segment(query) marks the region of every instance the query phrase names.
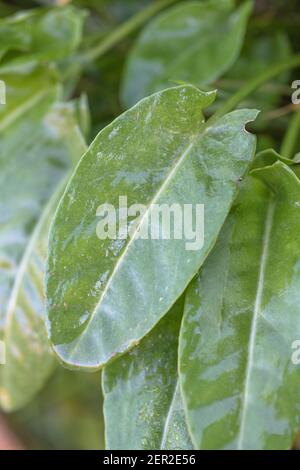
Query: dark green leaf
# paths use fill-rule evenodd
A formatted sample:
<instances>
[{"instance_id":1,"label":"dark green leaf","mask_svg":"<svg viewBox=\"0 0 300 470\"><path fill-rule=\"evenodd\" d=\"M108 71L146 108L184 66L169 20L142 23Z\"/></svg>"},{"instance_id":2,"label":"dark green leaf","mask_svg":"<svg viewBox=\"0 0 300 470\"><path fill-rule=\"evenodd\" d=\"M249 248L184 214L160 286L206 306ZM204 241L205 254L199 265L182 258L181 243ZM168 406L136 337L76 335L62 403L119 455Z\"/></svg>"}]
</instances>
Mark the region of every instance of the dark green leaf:
<instances>
[{"instance_id":1,"label":"dark green leaf","mask_svg":"<svg viewBox=\"0 0 300 470\"><path fill-rule=\"evenodd\" d=\"M17 14L13 16L0 19L0 58L6 59L5 54L10 53L9 61L15 65L22 65L27 62L45 61L62 59L72 53L78 46L81 40L83 22L85 15L83 11L71 6L62 8L44 9L35 9Z\"/></svg>"},{"instance_id":2,"label":"dark green leaf","mask_svg":"<svg viewBox=\"0 0 300 470\"><path fill-rule=\"evenodd\" d=\"M269 166L277 162L278 161L280 161L288 166L290 166L294 169L297 165L293 160L283 157L277 152L270 148L257 153L257 154L251 167L251 169L256 169L261 168L265 166Z\"/></svg>"},{"instance_id":3,"label":"dark green leaf","mask_svg":"<svg viewBox=\"0 0 300 470\"><path fill-rule=\"evenodd\" d=\"M192 449L192 445L187 431L178 383L177 368L177 353L179 329L183 311L183 299L180 299L162 321L155 328L133 351L118 359L104 369L103 377L104 407L106 435L106 448L115 450L120 449L146 449L150 450L161 449Z\"/></svg>"}]
</instances>

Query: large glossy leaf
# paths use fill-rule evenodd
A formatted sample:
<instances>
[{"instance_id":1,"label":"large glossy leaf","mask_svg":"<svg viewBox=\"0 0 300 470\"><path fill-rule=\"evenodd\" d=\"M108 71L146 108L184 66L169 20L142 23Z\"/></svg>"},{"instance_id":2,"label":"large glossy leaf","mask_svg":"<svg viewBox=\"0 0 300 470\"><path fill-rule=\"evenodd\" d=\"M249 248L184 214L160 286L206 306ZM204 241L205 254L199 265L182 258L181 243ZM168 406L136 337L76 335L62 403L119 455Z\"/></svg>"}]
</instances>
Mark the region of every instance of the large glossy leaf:
<instances>
[{"instance_id":1,"label":"large glossy leaf","mask_svg":"<svg viewBox=\"0 0 300 470\"><path fill-rule=\"evenodd\" d=\"M187 430L178 383L177 366L177 354L179 329L183 311L183 299L180 299L150 334L131 352L118 359L104 369L103 376L104 406L106 437L106 449L146 449L150 450L161 449L193 449Z\"/></svg>"},{"instance_id":2,"label":"large glossy leaf","mask_svg":"<svg viewBox=\"0 0 300 470\"><path fill-rule=\"evenodd\" d=\"M261 168L265 166L270 166L278 161L280 161L286 165L292 168L297 175L299 163L291 159L283 157L277 152L271 148L270 148L268 149L267 149L257 153L252 165L251 164L251 169L256 169Z\"/></svg>"},{"instance_id":3,"label":"large glossy leaf","mask_svg":"<svg viewBox=\"0 0 300 470\"><path fill-rule=\"evenodd\" d=\"M6 364L0 367L0 405L7 410L16 409L25 404L42 386L52 369L52 357L45 327L43 277L50 220L61 194L60 188L43 211L43 207L70 164L71 142L68 146L67 133L73 142L76 127L70 116L71 110L69 105L52 106L50 97L34 104L26 113L26 120L22 114L2 131L0 145L1 188L0 251L0 338L5 342L6 352Z\"/></svg>"},{"instance_id":4,"label":"large glossy leaf","mask_svg":"<svg viewBox=\"0 0 300 470\"><path fill-rule=\"evenodd\" d=\"M96 368L101 367L117 355L128 350L148 332L171 307L200 267L214 243L238 189L238 180L247 170L255 149L255 137L244 131L245 123L255 118L257 111L242 110L228 114L206 128L201 110L213 100L214 94L205 94L192 86L181 86L163 91L144 100L118 118L98 135L79 165L60 203L51 232L46 284L49 333L57 354L69 366ZM194 251L186 251L186 239L144 239L138 236L140 232L151 228L149 213L155 204L204 204L206 213L204 246ZM134 216L130 221L132 231L130 239L98 239L96 231L99 218L95 215L99 205L108 203L118 208L120 196L127 196L127 205L142 204L146 206L146 211L133 230Z\"/></svg>"},{"instance_id":5,"label":"large glossy leaf","mask_svg":"<svg viewBox=\"0 0 300 470\"><path fill-rule=\"evenodd\" d=\"M297 228L300 220L300 182L291 169L282 162L277 162L271 166L254 170L252 174L257 178L249 177L212 253L187 292L184 318L180 339L180 374L184 400L190 432L195 446L202 449L283 449L290 448L300 424L299 405L299 395L300 379L299 368L292 363L292 344L300 330L299 252L300 240Z\"/></svg>"},{"instance_id":6,"label":"large glossy leaf","mask_svg":"<svg viewBox=\"0 0 300 470\"><path fill-rule=\"evenodd\" d=\"M45 327L43 278L45 261L47 252L47 238L51 219L61 190L55 199L51 200L51 205L45 209L28 242L20 262L17 267L17 271L11 287L1 330L1 338L6 348L6 364L0 367L0 406L7 411L11 411L20 408L26 404L42 386L50 374L54 365L53 356L50 350Z\"/></svg>"},{"instance_id":7,"label":"large glossy leaf","mask_svg":"<svg viewBox=\"0 0 300 470\"><path fill-rule=\"evenodd\" d=\"M85 15L82 11L70 6L66 7L49 9L33 9L29 11L20 13L10 17L0 19L0 58L7 59L5 55L10 51L9 62L15 63L15 65L30 61L36 62L38 60L45 61L62 59L67 56L76 49L79 44L81 39L83 20Z\"/></svg>"},{"instance_id":8,"label":"large glossy leaf","mask_svg":"<svg viewBox=\"0 0 300 470\"><path fill-rule=\"evenodd\" d=\"M168 10L152 20L142 33L129 56L122 86L122 100L127 108L145 96L170 86L171 81L184 81L199 84L208 83L217 78L229 68L237 57L242 44L248 18L251 11L252 2L246 2L238 9L234 11L234 2L230 0L210 0L199 2L185 2Z\"/></svg>"}]
</instances>

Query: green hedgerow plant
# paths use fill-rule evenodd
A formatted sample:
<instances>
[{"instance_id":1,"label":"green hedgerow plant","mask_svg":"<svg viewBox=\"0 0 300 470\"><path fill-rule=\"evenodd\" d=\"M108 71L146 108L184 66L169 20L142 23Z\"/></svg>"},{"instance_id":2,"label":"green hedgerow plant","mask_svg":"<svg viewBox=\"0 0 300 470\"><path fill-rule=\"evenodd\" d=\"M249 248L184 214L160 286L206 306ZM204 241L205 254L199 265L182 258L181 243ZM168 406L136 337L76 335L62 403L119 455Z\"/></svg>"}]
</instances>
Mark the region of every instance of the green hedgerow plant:
<instances>
[{"instance_id":1,"label":"green hedgerow plant","mask_svg":"<svg viewBox=\"0 0 300 470\"><path fill-rule=\"evenodd\" d=\"M35 7L21 13L0 3L0 78L5 99L0 106L0 341L5 350L0 367L0 405L6 413L23 408L42 389L58 361L66 368L93 372L101 369L105 432L107 449L291 449L300 425L299 401L300 373L297 357L300 331L300 176L298 152L300 148L300 114L297 110L297 76L291 75L300 68L300 54L292 52L300 37L280 19L282 5L274 1L273 17L266 23L258 2L225 0L132 2L75 2L71 5ZM204 237L201 249L188 250L185 238L151 239L139 236L145 230L154 204L204 205ZM98 238L99 206L107 203L117 208L120 197L125 195L129 206L144 205L120 227L131 236ZM287 19L293 14L286 3Z\"/></svg>"}]
</instances>

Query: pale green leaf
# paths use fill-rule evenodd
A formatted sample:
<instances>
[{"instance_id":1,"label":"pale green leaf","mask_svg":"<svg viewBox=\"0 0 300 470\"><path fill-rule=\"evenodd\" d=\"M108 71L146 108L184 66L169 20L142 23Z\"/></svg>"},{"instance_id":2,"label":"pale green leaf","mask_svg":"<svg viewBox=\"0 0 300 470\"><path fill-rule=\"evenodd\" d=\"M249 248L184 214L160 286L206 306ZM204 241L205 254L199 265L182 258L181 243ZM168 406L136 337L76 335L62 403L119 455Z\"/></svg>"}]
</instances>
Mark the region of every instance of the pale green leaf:
<instances>
[{"instance_id":1,"label":"pale green leaf","mask_svg":"<svg viewBox=\"0 0 300 470\"><path fill-rule=\"evenodd\" d=\"M188 85L169 89L143 100L100 132L80 162L60 203L51 231L46 284L49 333L57 355L70 367L99 368L117 355L126 351L152 329L182 293L203 262L213 245L239 187L239 180L246 172L254 155L256 138L245 131L245 124L256 117L257 111L243 110L232 112L206 127L201 110L213 101L214 94L201 92L193 86ZM140 231L150 233L152 204L174 204L204 204L206 213L204 246L193 250L186 249L186 238L165 240L139 237ZM132 232L130 239L99 239L96 232L98 223L97 208L106 202L118 208L120 195L126 196L128 208L135 203L146 205L146 211Z\"/></svg>"},{"instance_id":2,"label":"pale green leaf","mask_svg":"<svg viewBox=\"0 0 300 470\"><path fill-rule=\"evenodd\" d=\"M41 101L49 96L51 100L58 93L57 75L52 67L46 66L33 66L28 63L28 66L17 72L13 70L0 71L0 79L4 84L4 89L5 103L0 103L0 132L2 133L4 129L23 116Z\"/></svg>"},{"instance_id":3,"label":"pale green leaf","mask_svg":"<svg viewBox=\"0 0 300 470\"><path fill-rule=\"evenodd\" d=\"M42 386L52 370L53 360L45 326L45 314L43 281L49 226L54 211L63 188L58 189L46 207L45 204L70 165L70 157L73 153L72 144L78 132L70 105L52 105L53 96L33 103L31 107L27 107L26 120L23 115L15 114L16 119L5 126L1 133L0 154L1 178L0 260L0 339L4 341L6 352L6 364L0 366L0 405L9 412L27 403ZM77 153L81 147L77 145Z\"/></svg>"}]
</instances>

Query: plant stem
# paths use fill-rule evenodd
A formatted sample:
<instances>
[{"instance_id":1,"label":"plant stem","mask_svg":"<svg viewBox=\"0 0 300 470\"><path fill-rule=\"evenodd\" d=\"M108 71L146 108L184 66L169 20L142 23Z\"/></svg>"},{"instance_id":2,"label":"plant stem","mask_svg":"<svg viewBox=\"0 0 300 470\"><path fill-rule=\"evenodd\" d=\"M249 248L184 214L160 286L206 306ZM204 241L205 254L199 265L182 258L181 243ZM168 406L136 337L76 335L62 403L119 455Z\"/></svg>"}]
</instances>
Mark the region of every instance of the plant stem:
<instances>
[{"instance_id":1,"label":"plant stem","mask_svg":"<svg viewBox=\"0 0 300 470\"><path fill-rule=\"evenodd\" d=\"M274 77L287 70L300 66L300 54L297 54L290 57L286 60L275 65L269 68L259 75L247 83L223 104L209 120L209 122L213 122L220 117L236 108L238 104L246 98L251 94L258 88L266 82L270 80Z\"/></svg>"},{"instance_id":2,"label":"plant stem","mask_svg":"<svg viewBox=\"0 0 300 470\"><path fill-rule=\"evenodd\" d=\"M280 151L280 154L286 158L288 158L292 159L295 148L298 140L300 141L300 110L293 115L293 116L290 121L288 128L283 140Z\"/></svg>"},{"instance_id":3,"label":"plant stem","mask_svg":"<svg viewBox=\"0 0 300 470\"><path fill-rule=\"evenodd\" d=\"M300 105L295 105L291 103L287 105L286 105L271 111L265 113L265 118L266 120L270 120L279 118L288 114L297 112L300 108Z\"/></svg>"},{"instance_id":4,"label":"plant stem","mask_svg":"<svg viewBox=\"0 0 300 470\"><path fill-rule=\"evenodd\" d=\"M101 42L94 47L82 54L82 56L79 56L79 60L83 62L90 62L100 57L117 44L121 40L137 29L142 25L149 19L156 14L161 10L179 0L161 0L156 2L155 2L132 17L127 21L107 35Z\"/></svg>"}]
</instances>

